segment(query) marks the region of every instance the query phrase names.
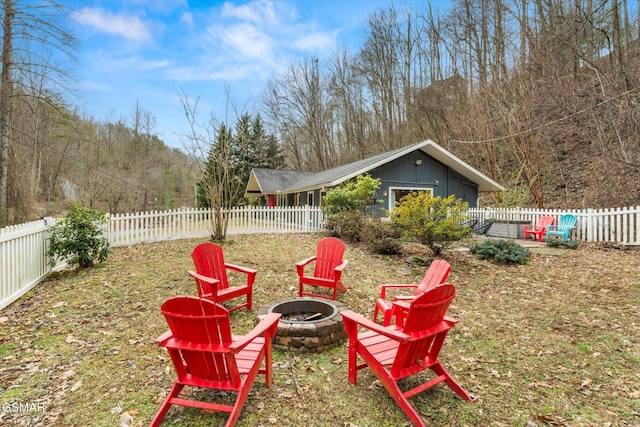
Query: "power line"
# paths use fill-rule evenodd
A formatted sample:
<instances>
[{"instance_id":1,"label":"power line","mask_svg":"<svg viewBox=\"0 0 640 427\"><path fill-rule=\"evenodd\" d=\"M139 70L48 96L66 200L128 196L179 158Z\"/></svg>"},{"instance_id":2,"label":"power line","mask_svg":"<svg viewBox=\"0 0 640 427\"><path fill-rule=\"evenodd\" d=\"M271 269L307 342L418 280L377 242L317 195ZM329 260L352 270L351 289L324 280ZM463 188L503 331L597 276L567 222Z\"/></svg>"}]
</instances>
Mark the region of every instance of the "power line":
<instances>
[{"instance_id":1,"label":"power line","mask_svg":"<svg viewBox=\"0 0 640 427\"><path fill-rule=\"evenodd\" d=\"M516 137L522 135L530 133L563 121L569 119L593 109L597 108L610 102L625 96L640 89L640 87L636 87L616 96L601 102L595 105L581 110L564 117L557 119L535 127L523 131L508 135L490 139L471 141L448 139L448 143L455 142L469 144L477 144L491 142L495 142Z\"/></svg>"}]
</instances>

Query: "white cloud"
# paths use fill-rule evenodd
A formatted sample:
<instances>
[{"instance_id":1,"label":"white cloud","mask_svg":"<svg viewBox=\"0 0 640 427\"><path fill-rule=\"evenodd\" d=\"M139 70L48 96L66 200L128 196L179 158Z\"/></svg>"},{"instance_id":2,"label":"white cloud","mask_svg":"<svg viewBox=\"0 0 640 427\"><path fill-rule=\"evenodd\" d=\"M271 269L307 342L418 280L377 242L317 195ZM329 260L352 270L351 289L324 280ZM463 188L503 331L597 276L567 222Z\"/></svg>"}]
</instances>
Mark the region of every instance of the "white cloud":
<instances>
[{"instance_id":1,"label":"white cloud","mask_svg":"<svg viewBox=\"0 0 640 427\"><path fill-rule=\"evenodd\" d=\"M226 18L230 17L235 18L255 24L260 25L276 26L280 23L274 8L274 2L267 0L257 0L241 6L236 6L228 2L224 3L221 14Z\"/></svg>"},{"instance_id":2,"label":"white cloud","mask_svg":"<svg viewBox=\"0 0 640 427\"><path fill-rule=\"evenodd\" d=\"M131 40L144 42L152 40L151 32L145 23L136 16L130 16L111 13L100 8L84 8L74 12L71 17L78 23L90 26L102 32L119 35Z\"/></svg>"},{"instance_id":3,"label":"white cloud","mask_svg":"<svg viewBox=\"0 0 640 427\"><path fill-rule=\"evenodd\" d=\"M335 32L331 33L327 32L315 32L311 33L305 34L293 41L293 46L297 49L303 51L328 51L335 47L337 34Z\"/></svg>"},{"instance_id":4,"label":"white cloud","mask_svg":"<svg viewBox=\"0 0 640 427\"><path fill-rule=\"evenodd\" d=\"M228 27L218 33L220 38L227 50L231 49L232 52L248 59L260 59L267 60L271 58L272 48L272 40L268 35L262 32L255 27L248 24L240 24Z\"/></svg>"},{"instance_id":5,"label":"white cloud","mask_svg":"<svg viewBox=\"0 0 640 427\"><path fill-rule=\"evenodd\" d=\"M181 15L180 20L181 22L186 24L190 27L194 25L194 20L193 16L190 12L186 12Z\"/></svg>"}]
</instances>

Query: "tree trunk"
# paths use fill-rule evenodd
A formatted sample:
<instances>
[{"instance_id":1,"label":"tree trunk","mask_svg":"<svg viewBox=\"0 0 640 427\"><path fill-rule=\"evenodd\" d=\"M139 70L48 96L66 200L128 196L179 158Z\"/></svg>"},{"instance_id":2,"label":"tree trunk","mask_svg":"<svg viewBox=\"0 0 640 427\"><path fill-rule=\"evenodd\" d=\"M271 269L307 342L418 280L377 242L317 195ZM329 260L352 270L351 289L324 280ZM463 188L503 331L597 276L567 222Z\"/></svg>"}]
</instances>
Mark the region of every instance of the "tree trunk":
<instances>
[{"instance_id":1,"label":"tree trunk","mask_svg":"<svg viewBox=\"0 0 640 427\"><path fill-rule=\"evenodd\" d=\"M0 227L5 227L8 223L8 208L7 203L8 181L9 155L10 123L11 123L11 101L12 87L13 83L11 78L12 56L12 24L14 13L14 5L12 0L4 0L4 9L2 61L2 67L0 95Z\"/></svg>"}]
</instances>

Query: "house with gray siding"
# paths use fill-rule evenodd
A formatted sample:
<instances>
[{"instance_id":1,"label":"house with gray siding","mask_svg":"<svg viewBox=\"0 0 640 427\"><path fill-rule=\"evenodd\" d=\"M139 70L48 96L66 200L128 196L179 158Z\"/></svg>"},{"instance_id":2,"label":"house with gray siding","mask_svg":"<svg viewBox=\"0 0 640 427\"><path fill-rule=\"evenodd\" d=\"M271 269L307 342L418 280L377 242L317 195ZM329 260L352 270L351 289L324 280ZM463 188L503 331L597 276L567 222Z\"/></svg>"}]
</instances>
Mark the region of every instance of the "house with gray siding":
<instances>
[{"instance_id":1,"label":"house with gray siding","mask_svg":"<svg viewBox=\"0 0 640 427\"><path fill-rule=\"evenodd\" d=\"M376 195L376 200L382 200L382 205L376 205L380 215L385 211L392 211L395 204L402 197L412 191L430 191L433 196L447 197L452 194L468 203L470 207L478 207L479 193L504 191L504 187L483 174L431 140L427 140L409 146L384 153L321 172L306 172L265 169L252 169L245 193L246 198L260 198L260 204L270 206L319 206L325 193L332 188L344 182L366 173L380 180L381 184Z\"/></svg>"}]
</instances>

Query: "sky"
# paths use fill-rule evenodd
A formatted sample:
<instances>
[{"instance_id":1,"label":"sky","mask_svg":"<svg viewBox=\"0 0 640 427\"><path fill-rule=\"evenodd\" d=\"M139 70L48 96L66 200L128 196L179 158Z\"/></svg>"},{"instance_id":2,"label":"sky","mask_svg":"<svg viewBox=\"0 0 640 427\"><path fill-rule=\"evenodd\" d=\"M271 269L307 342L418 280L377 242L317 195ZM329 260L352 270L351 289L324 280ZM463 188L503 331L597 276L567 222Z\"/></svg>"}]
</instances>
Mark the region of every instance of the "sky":
<instances>
[{"instance_id":1,"label":"sky","mask_svg":"<svg viewBox=\"0 0 640 427\"><path fill-rule=\"evenodd\" d=\"M371 12L390 5L391 0L262 0L242 1L134 0L104 1L68 0L73 30L78 40L77 62L73 66L73 75L78 84L77 98L74 102L82 112L100 121L130 121L136 106L151 113L156 120L155 133L170 147L185 148L185 135L190 130L181 101L182 95L186 95L192 104L197 100L200 121L204 121L212 114L219 120L235 121L235 115L228 101L232 102L237 110L251 114L259 112L261 96L268 81L290 66L310 57L329 59L332 53L343 47L354 53L360 48L365 35L365 21Z\"/></svg>"}]
</instances>

